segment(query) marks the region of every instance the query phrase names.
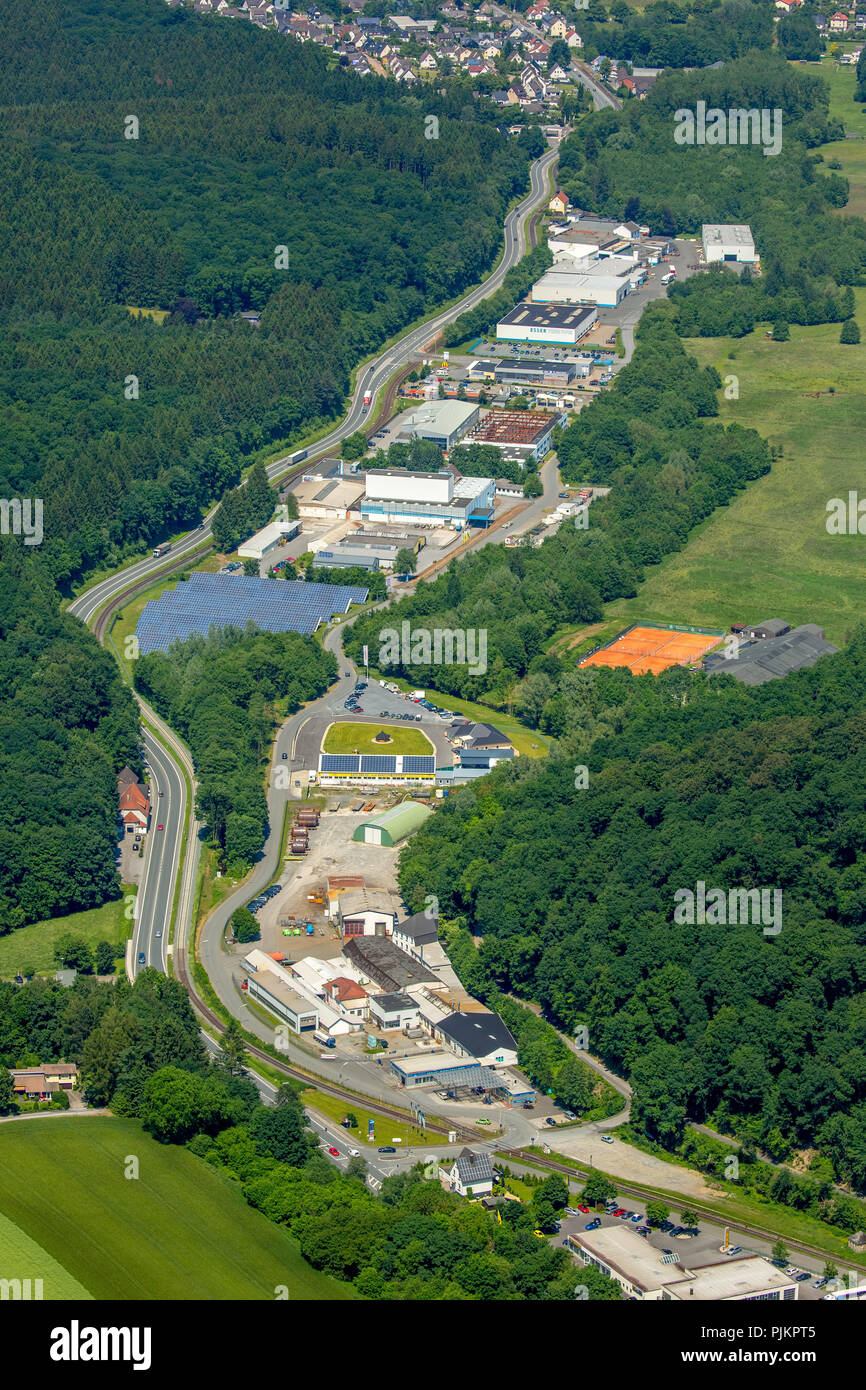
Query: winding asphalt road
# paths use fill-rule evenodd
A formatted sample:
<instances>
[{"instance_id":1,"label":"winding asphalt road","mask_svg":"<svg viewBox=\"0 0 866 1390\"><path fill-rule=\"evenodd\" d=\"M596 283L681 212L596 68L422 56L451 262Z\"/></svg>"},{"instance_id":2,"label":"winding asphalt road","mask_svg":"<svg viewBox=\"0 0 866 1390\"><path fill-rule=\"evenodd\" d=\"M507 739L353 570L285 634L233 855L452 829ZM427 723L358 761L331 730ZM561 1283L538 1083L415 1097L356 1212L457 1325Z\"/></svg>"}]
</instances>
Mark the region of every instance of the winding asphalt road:
<instances>
[{"instance_id":1,"label":"winding asphalt road","mask_svg":"<svg viewBox=\"0 0 866 1390\"><path fill-rule=\"evenodd\" d=\"M166 970L171 922L175 920L174 952L185 951L191 922L195 882L203 828L189 802L189 789L196 787L192 759L184 743L141 698L143 746L153 791L152 829L148 835L141 883L138 890L131 968L133 974L145 965ZM445 325L496 291L527 249L528 214L546 204L551 170L557 159L557 149L549 149L530 168L530 191L507 215L504 225L504 247L500 262L488 278L453 305L408 332L357 373L353 395L344 420L310 449L308 458L294 467L291 453L273 462L266 470L272 482L308 468L311 461L326 454L363 424L369 412L362 402L366 391L376 395L397 370L429 344ZM197 528L173 543L168 557L142 559L93 585L69 605L69 611L83 622L101 629L105 616L128 591L176 570L180 559L193 559L210 548L214 508ZM251 895L272 875L278 854L284 790L270 807L276 832L244 893ZM283 727L275 754L275 762L315 710L309 707ZM351 684L343 678L323 699L329 704ZM325 640L332 651L340 641L340 629L334 629ZM182 868L176 916L173 907L181 862ZM341 648L335 651L342 663Z\"/></svg>"}]
</instances>

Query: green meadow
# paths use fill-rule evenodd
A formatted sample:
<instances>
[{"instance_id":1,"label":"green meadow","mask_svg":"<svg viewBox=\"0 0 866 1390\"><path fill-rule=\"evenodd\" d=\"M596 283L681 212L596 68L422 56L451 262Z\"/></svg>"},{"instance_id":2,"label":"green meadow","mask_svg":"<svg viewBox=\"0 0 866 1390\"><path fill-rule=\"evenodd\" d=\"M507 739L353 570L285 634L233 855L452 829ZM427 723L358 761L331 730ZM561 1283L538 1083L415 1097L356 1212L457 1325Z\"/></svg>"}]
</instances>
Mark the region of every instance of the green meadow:
<instances>
[{"instance_id":1,"label":"green meadow","mask_svg":"<svg viewBox=\"0 0 866 1390\"><path fill-rule=\"evenodd\" d=\"M129 1300L274 1300L277 1288L286 1285L291 1300L331 1300L353 1297L351 1289L315 1271L302 1259L296 1242L246 1203L237 1185L182 1147L161 1145L146 1135L135 1121L105 1117L33 1119L0 1124L0 1217L0 1256L5 1232L14 1264L32 1261L26 1272L37 1278L45 1267L46 1286L60 1290L55 1296ZM138 1177L126 1177L131 1158L138 1161ZM18 1253L13 1240L24 1240ZM86 1291L75 1294L73 1284Z\"/></svg>"}]
</instances>

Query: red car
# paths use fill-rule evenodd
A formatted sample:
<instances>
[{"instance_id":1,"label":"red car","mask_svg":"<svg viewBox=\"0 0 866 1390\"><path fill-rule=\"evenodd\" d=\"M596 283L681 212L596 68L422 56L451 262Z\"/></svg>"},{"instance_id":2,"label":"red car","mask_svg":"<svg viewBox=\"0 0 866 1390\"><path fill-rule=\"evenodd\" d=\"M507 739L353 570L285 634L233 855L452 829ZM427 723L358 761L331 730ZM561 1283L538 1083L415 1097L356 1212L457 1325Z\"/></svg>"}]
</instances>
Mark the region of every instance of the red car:
<instances>
[{"instance_id":1,"label":"red car","mask_svg":"<svg viewBox=\"0 0 866 1390\"><path fill-rule=\"evenodd\" d=\"M162 823L157 825L157 830L162 832L164 828Z\"/></svg>"},{"instance_id":2,"label":"red car","mask_svg":"<svg viewBox=\"0 0 866 1390\"><path fill-rule=\"evenodd\" d=\"M590 1208L584 1205L578 1205L577 1210L583 1214L589 1214Z\"/></svg>"},{"instance_id":3,"label":"red car","mask_svg":"<svg viewBox=\"0 0 866 1390\"><path fill-rule=\"evenodd\" d=\"M340 1156L340 1152L335 1146L329 1146L328 1151L331 1156L338 1157Z\"/></svg>"},{"instance_id":4,"label":"red car","mask_svg":"<svg viewBox=\"0 0 866 1390\"><path fill-rule=\"evenodd\" d=\"M612 1215L616 1217L622 1217L626 1215L626 1209L622 1208L618 1208L613 1211Z\"/></svg>"}]
</instances>

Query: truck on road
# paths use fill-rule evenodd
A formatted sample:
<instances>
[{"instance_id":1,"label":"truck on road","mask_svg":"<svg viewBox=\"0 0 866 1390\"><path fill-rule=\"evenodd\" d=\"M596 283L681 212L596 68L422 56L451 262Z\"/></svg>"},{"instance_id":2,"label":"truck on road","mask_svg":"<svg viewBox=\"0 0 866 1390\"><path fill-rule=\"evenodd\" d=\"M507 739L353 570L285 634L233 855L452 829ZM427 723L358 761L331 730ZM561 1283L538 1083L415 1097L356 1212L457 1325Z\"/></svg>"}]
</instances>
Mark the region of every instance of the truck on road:
<instances>
[{"instance_id":1,"label":"truck on road","mask_svg":"<svg viewBox=\"0 0 866 1390\"><path fill-rule=\"evenodd\" d=\"M153 558L159 558L171 550L171 543L163 543L154 548L153 553L152 551Z\"/></svg>"},{"instance_id":2,"label":"truck on road","mask_svg":"<svg viewBox=\"0 0 866 1390\"><path fill-rule=\"evenodd\" d=\"M314 1031L314 1040L320 1045L331 1049L335 1048L335 1040L328 1034L321 1030Z\"/></svg>"}]
</instances>

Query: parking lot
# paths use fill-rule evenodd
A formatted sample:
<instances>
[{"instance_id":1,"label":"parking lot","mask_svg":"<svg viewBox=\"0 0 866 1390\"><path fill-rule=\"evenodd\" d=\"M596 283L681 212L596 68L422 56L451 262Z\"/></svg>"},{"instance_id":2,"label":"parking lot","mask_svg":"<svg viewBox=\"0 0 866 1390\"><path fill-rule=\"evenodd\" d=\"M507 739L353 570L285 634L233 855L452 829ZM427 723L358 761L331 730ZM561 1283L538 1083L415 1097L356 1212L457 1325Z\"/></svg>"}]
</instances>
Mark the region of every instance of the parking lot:
<instances>
[{"instance_id":1,"label":"parking lot","mask_svg":"<svg viewBox=\"0 0 866 1390\"><path fill-rule=\"evenodd\" d=\"M648 1227L646 1220L646 1206L641 1199L624 1197L616 1208L626 1213L618 1217L607 1211L601 1214L591 1210L580 1211L574 1201L562 1216L559 1230L550 1237L555 1244L564 1244L567 1236L582 1233L590 1222L598 1221L601 1228L626 1225L642 1234L649 1245L658 1250L660 1256L673 1254L688 1267L718 1262L724 1240L724 1228L703 1221L689 1233L674 1234L679 1211L673 1208L667 1230ZM815 1258L805 1256L786 1267L789 1271L796 1268L800 1276L808 1272L809 1278L799 1278L798 1299L820 1300L825 1289L815 1286L821 1278L822 1263ZM728 1256L758 1254L770 1258L770 1244L753 1237L739 1237L731 1231L732 1254Z\"/></svg>"}]
</instances>

